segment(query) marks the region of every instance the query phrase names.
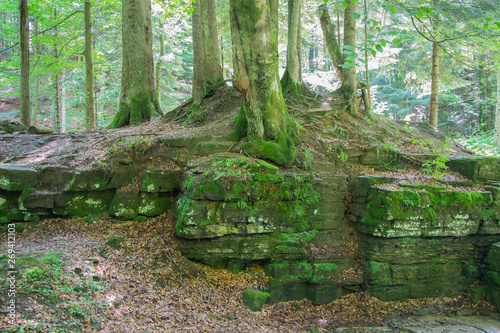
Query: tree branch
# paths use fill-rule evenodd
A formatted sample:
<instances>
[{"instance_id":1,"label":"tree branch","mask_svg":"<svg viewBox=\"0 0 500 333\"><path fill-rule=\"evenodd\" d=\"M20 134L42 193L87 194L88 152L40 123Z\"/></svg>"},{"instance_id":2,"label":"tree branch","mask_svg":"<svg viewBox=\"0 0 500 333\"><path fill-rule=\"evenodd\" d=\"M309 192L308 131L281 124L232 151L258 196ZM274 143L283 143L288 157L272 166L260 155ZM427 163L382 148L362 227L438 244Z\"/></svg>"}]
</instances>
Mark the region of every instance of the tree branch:
<instances>
[{"instance_id":1,"label":"tree branch","mask_svg":"<svg viewBox=\"0 0 500 333\"><path fill-rule=\"evenodd\" d=\"M48 28L28 38L30 39L34 38L34 37L42 34L55 28L63 23L73 16L80 13L81 14L83 14L83 11L75 11L62 20L51 27ZM19 45L19 42L18 42L13 45L0 51L0 53L6 51L15 47Z\"/></svg>"}]
</instances>

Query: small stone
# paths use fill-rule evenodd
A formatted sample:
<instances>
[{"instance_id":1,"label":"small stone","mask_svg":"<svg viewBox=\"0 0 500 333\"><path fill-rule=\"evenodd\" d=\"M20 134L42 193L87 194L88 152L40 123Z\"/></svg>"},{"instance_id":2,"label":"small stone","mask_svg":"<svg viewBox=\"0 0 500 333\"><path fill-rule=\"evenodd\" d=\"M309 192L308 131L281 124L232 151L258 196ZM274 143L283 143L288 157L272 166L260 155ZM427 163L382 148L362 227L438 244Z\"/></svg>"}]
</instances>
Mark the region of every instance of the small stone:
<instances>
[{"instance_id":1,"label":"small stone","mask_svg":"<svg viewBox=\"0 0 500 333\"><path fill-rule=\"evenodd\" d=\"M270 294L266 292L262 292L258 290L252 289L247 289L242 292L242 302L247 306L253 311L260 311L270 296Z\"/></svg>"}]
</instances>

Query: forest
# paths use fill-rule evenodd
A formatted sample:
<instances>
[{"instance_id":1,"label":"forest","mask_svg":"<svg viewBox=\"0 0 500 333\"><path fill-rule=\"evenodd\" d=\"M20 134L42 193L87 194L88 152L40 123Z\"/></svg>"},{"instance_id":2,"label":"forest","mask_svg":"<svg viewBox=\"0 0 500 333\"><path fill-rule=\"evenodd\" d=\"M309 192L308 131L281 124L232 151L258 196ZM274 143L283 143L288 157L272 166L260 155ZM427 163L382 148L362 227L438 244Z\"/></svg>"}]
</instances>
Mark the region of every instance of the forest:
<instances>
[{"instance_id":1,"label":"forest","mask_svg":"<svg viewBox=\"0 0 500 333\"><path fill-rule=\"evenodd\" d=\"M195 105L199 105L202 97L220 84L238 85L241 66L252 67L256 64L238 64L238 49L234 42L235 36L241 36L243 45L255 40L244 41L243 26L231 27L231 14L247 5L225 1L210 1L207 8L197 8L194 2L180 1L141 3L142 19L136 7L130 21L142 20L148 27L150 35L139 36L127 26L126 5L122 10L120 2L60 2L56 5L39 1L26 1L18 4L2 0L0 53L2 104L3 118L20 119L23 124L50 127L56 133L120 126L119 116L112 122L123 106L119 95L136 85L147 86L154 108L149 108L153 115L167 113L192 97ZM397 120L430 122L447 135L480 143L488 154L495 153L494 145L498 146L498 134L494 135L498 122L499 5L496 1L451 2L439 1L271 1L268 15L273 24L277 48L265 52L277 54L277 63L283 95L298 98L312 94L328 95L350 82L341 78L345 72L363 84L369 103L361 109ZM346 31L345 23L350 24L352 31ZM301 85L300 91L293 87L297 83ZM205 88L202 81L211 82ZM142 38L145 44L137 44Z\"/></svg>"},{"instance_id":2,"label":"forest","mask_svg":"<svg viewBox=\"0 0 500 333\"><path fill-rule=\"evenodd\" d=\"M0 332L500 332L500 0L154 0L94 1L0 0Z\"/></svg>"}]
</instances>

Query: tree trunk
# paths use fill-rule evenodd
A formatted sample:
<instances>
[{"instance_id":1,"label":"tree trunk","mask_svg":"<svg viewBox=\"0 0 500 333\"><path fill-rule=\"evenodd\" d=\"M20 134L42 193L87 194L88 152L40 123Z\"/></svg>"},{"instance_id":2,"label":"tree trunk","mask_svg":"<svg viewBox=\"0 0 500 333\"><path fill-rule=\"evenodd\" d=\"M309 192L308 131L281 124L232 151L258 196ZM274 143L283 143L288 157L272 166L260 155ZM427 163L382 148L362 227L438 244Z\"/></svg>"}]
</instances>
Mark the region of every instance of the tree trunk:
<instances>
[{"instance_id":1,"label":"tree trunk","mask_svg":"<svg viewBox=\"0 0 500 333\"><path fill-rule=\"evenodd\" d=\"M235 72L235 87L243 93L242 106L235 125L235 133L239 136L247 135L251 138L250 142L243 145L242 150L251 156L268 159L278 164L289 166L294 161L297 151L295 144L298 140L295 125L288 115L282 94L278 74L277 44L273 30L273 22L276 18L271 16L273 5L270 6L269 0L231 0L230 12Z\"/></svg>"},{"instance_id":2,"label":"tree trunk","mask_svg":"<svg viewBox=\"0 0 500 333\"><path fill-rule=\"evenodd\" d=\"M439 48L439 44L433 41L432 59L431 80L431 87L430 110L430 125L437 128L438 124L438 105L439 83Z\"/></svg>"},{"instance_id":3,"label":"tree trunk","mask_svg":"<svg viewBox=\"0 0 500 333\"><path fill-rule=\"evenodd\" d=\"M60 133L60 109L59 102L60 98L59 91L59 77L58 73L54 72L52 75L53 94L52 99L52 106L51 110L52 118L52 128L54 133Z\"/></svg>"},{"instance_id":4,"label":"tree trunk","mask_svg":"<svg viewBox=\"0 0 500 333\"><path fill-rule=\"evenodd\" d=\"M85 17L85 47L84 52L86 67L86 131L95 130L95 123L94 94L94 73L92 53L92 38L91 15L91 5L90 1L86 0L85 3L84 15Z\"/></svg>"},{"instance_id":5,"label":"tree trunk","mask_svg":"<svg viewBox=\"0 0 500 333\"><path fill-rule=\"evenodd\" d=\"M193 48L193 56L194 60L193 75L192 91L193 99L193 104L197 106L201 105L203 99L205 95L204 65L204 50L203 29L201 23L201 1L196 1L194 4L194 8L192 20Z\"/></svg>"},{"instance_id":6,"label":"tree trunk","mask_svg":"<svg viewBox=\"0 0 500 333\"><path fill-rule=\"evenodd\" d=\"M346 64L346 58L349 56L344 52L343 59L344 66L340 69L343 82L341 88L345 101L349 104L349 108L351 115L357 115L358 113L359 106L357 90L359 81L356 72L356 67L354 64L348 68L344 68ZM349 46L355 47L356 43L356 20L353 16L356 12L356 3L351 0L347 0L348 7L345 9L344 24L344 47ZM355 48L350 51L355 52Z\"/></svg>"},{"instance_id":7,"label":"tree trunk","mask_svg":"<svg viewBox=\"0 0 500 333\"><path fill-rule=\"evenodd\" d=\"M301 74L302 71L301 62L301 0L288 0L288 36L286 69L281 80L282 89L284 96L288 94L299 99L302 94L309 92L303 81Z\"/></svg>"},{"instance_id":8,"label":"tree trunk","mask_svg":"<svg viewBox=\"0 0 500 333\"><path fill-rule=\"evenodd\" d=\"M21 52L20 56L21 60L20 69L20 122L29 127L31 122L30 112L29 89L29 32L28 9L28 0L19 0L19 8L20 22L19 26L20 30L20 48Z\"/></svg>"},{"instance_id":9,"label":"tree trunk","mask_svg":"<svg viewBox=\"0 0 500 333\"><path fill-rule=\"evenodd\" d=\"M33 100L33 106L31 112L31 125L36 126L37 124L37 118L39 106L39 102L40 80L38 75L35 75L35 90ZM35 44L35 57L39 57L41 53L41 45L38 41ZM38 18L36 18L34 24L34 34L37 35L39 31L39 25Z\"/></svg>"},{"instance_id":10,"label":"tree trunk","mask_svg":"<svg viewBox=\"0 0 500 333\"><path fill-rule=\"evenodd\" d=\"M160 28L160 56L156 66L156 71L155 76L156 74L155 82L156 80L155 87L155 97L158 102L158 103L161 108L161 99L160 95L161 83L161 75L163 62L163 58L165 54L164 34L163 33L163 23L161 23Z\"/></svg>"},{"instance_id":11,"label":"tree trunk","mask_svg":"<svg viewBox=\"0 0 500 333\"><path fill-rule=\"evenodd\" d=\"M331 58L336 72L338 77L342 81L342 77L340 72L340 68L342 65L343 55L339 44L335 36L335 26L332 22L326 5L321 5L319 9L320 11L320 21L326 46Z\"/></svg>"},{"instance_id":12,"label":"tree trunk","mask_svg":"<svg viewBox=\"0 0 500 333\"><path fill-rule=\"evenodd\" d=\"M488 99L490 92L488 81L489 71L488 73L487 67L486 58L484 54L480 54L478 58L479 62L479 122L479 126L482 132L489 132L492 128L492 111L490 105L488 105Z\"/></svg>"},{"instance_id":13,"label":"tree trunk","mask_svg":"<svg viewBox=\"0 0 500 333\"><path fill-rule=\"evenodd\" d=\"M500 148L500 67L498 67L496 71L497 85L497 90L496 107L495 128L495 145Z\"/></svg>"},{"instance_id":14,"label":"tree trunk","mask_svg":"<svg viewBox=\"0 0 500 333\"><path fill-rule=\"evenodd\" d=\"M113 120L108 128L116 128L131 124L136 124L149 120L154 112L162 113L155 95L154 69L152 47L151 4L150 0L130 0L122 2L122 45L123 53L122 68L121 91L119 109Z\"/></svg>"},{"instance_id":15,"label":"tree trunk","mask_svg":"<svg viewBox=\"0 0 500 333\"><path fill-rule=\"evenodd\" d=\"M347 6L344 17L344 49L350 51L343 54L339 44L335 36L335 26L331 23L331 19L326 5L321 5L320 10L321 14L320 21L326 45L333 63L336 69L342 84L340 90L342 93L345 101L349 108L350 113L354 116L358 115L359 104L357 90L360 85L356 72L354 60L347 60L348 56L355 52L356 38L356 19L352 17L356 10L356 3L351 0L347 0Z\"/></svg>"},{"instance_id":16,"label":"tree trunk","mask_svg":"<svg viewBox=\"0 0 500 333\"><path fill-rule=\"evenodd\" d=\"M372 112L371 97L370 87L369 66L368 43L368 18L367 5L366 0L364 0L365 20L366 21L364 29L365 39L364 48L365 48L364 52L365 60L365 71L366 89L364 93L367 96L363 96L365 107L364 114L369 117L371 110Z\"/></svg>"},{"instance_id":17,"label":"tree trunk","mask_svg":"<svg viewBox=\"0 0 500 333\"><path fill-rule=\"evenodd\" d=\"M67 131L67 94L66 85L64 77L62 78L61 85L62 90L61 95L61 133L66 133Z\"/></svg>"},{"instance_id":18,"label":"tree trunk","mask_svg":"<svg viewBox=\"0 0 500 333\"><path fill-rule=\"evenodd\" d=\"M218 45L218 39L217 18L216 13L215 0L199 0L201 7L201 22L203 29L203 44L204 66L204 78L206 86L206 94L214 90L224 83L222 68L220 65L220 53Z\"/></svg>"},{"instance_id":19,"label":"tree trunk","mask_svg":"<svg viewBox=\"0 0 500 333\"><path fill-rule=\"evenodd\" d=\"M59 78L59 71L56 67L52 72L53 97L52 98L52 125L54 133L60 133L60 109ZM54 56L56 64L59 60L59 56L58 45L54 43ZM58 10L54 9L54 19L57 19L57 11ZM57 38L57 27L54 30L54 34Z\"/></svg>"}]
</instances>

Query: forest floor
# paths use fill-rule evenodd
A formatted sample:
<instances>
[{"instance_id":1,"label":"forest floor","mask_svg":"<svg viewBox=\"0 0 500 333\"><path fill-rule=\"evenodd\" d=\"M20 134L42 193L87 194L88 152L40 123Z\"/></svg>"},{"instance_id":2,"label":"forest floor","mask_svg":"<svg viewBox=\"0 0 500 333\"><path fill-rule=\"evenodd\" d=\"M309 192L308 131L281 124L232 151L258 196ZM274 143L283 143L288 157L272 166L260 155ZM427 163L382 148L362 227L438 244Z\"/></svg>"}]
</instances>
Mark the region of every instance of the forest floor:
<instances>
[{"instance_id":1,"label":"forest floor","mask_svg":"<svg viewBox=\"0 0 500 333\"><path fill-rule=\"evenodd\" d=\"M267 305L259 312L253 312L241 303L241 293L244 289L264 286L268 283L262 267L255 266L237 274L224 270L217 270L186 260L176 249L177 239L174 234L174 223L170 212L142 223L118 221L104 215L89 225L83 218L70 220L48 219L16 236L16 267L7 269L8 261L5 242L0 245L0 282L2 286L0 312L0 332L157 332L302 332L314 326L320 332L446 332L500 332L500 315L489 302L483 301L472 304L465 294L455 298L418 299L401 302L383 302L365 293L354 293L328 304L317 306L306 300ZM16 324L11 324L6 306L8 283L6 285L7 270L16 271ZM106 242L113 237L122 237L124 241L117 246Z\"/></svg>"},{"instance_id":2,"label":"forest floor","mask_svg":"<svg viewBox=\"0 0 500 333\"><path fill-rule=\"evenodd\" d=\"M226 270L214 270L184 259L176 249L176 240L171 212L143 223L116 221L104 215L89 224L82 219L48 219L16 236L17 316L15 326L9 323L4 301L8 296L6 244L0 241L0 281L2 289L0 307L0 332L21 332L29 327L39 332L300 332L314 326L320 332L433 332L434 328L470 332L500 332L500 314L485 300L472 305L465 294L455 298L421 299L402 302L383 302L365 293L352 294L326 305L314 306L307 300L267 305L259 312L252 312L242 304L240 297L243 289L266 285L267 280L261 267L256 266L246 272L233 274ZM147 168L162 167L173 162L160 153L162 139L226 136L232 131L232 125L240 106L241 96L230 88L223 88L205 100L203 108L192 114L187 103L164 117L140 125L120 129L45 135L17 134L0 134L0 162L33 167L56 166L78 169L103 167L113 163L113 149L139 146L141 154L131 154L130 166ZM419 155L454 156L469 156L470 152L445 137L426 124L396 122L374 115L371 120L347 115L333 99L323 97L299 102L287 101L289 112L300 126L299 154L293 168L302 169L310 162L321 163L346 162L348 157L376 148L392 150L415 158L415 167L399 169L386 165L371 167L345 163L336 172L342 174L377 174L396 177L405 182L435 184L437 175L421 172L423 162L419 162ZM115 250L105 243L111 237L124 237L123 247ZM448 171L441 174L441 180L465 180L458 174ZM459 315L488 315L475 322L473 318ZM359 328L370 325L377 328Z\"/></svg>"}]
</instances>

